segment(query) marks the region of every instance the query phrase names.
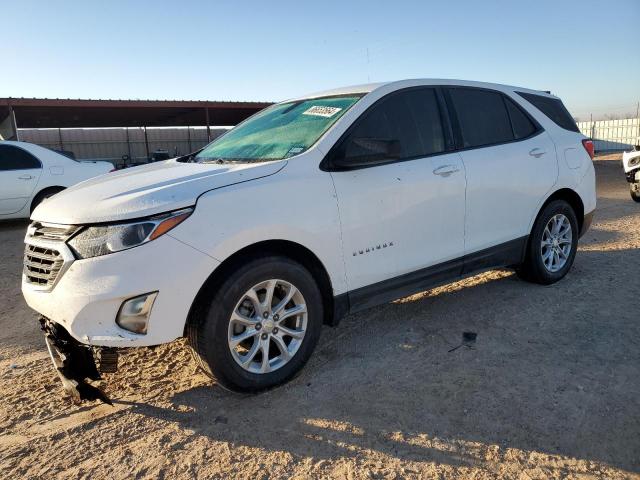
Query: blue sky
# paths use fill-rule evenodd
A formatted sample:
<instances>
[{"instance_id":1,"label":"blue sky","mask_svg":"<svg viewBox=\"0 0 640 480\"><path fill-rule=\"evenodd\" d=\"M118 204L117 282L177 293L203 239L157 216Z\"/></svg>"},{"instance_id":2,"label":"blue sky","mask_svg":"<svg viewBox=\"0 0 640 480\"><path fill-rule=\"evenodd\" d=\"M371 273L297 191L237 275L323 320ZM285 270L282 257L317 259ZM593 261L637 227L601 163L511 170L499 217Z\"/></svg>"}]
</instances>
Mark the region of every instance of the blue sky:
<instances>
[{"instance_id":1,"label":"blue sky","mask_svg":"<svg viewBox=\"0 0 640 480\"><path fill-rule=\"evenodd\" d=\"M377 81L424 77L457 78L505 83L552 91L562 97L574 116L583 117L635 112L640 96L640 0L418 1L220 1L60 1L0 0L3 38L2 72L0 79L0 96L27 97L158 99L277 100L332 87Z\"/></svg>"}]
</instances>

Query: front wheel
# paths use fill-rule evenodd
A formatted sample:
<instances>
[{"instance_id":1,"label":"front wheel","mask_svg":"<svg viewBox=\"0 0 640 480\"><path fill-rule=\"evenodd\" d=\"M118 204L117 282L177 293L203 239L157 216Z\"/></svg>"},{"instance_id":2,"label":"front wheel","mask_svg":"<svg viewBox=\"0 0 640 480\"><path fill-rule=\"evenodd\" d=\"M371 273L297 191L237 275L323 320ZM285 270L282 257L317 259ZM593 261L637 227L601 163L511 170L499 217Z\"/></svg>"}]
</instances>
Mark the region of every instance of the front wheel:
<instances>
[{"instance_id":1,"label":"front wheel","mask_svg":"<svg viewBox=\"0 0 640 480\"><path fill-rule=\"evenodd\" d=\"M537 219L530 235L524 262L516 270L517 274L522 278L528 281L546 285L554 283L563 278L571 268L576 254L579 234L577 218L572 207L565 200L556 200L548 204L543 210Z\"/></svg>"},{"instance_id":2,"label":"front wheel","mask_svg":"<svg viewBox=\"0 0 640 480\"><path fill-rule=\"evenodd\" d=\"M323 315L322 297L316 282L306 268L286 257L272 256L250 260L228 277L212 296L201 317L192 322L188 328L189 340L203 369L223 386L231 390L243 392L255 392L273 387L289 380L304 366L314 349L320 335Z\"/></svg>"},{"instance_id":3,"label":"front wheel","mask_svg":"<svg viewBox=\"0 0 640 480\"><path fill-rule=\"evenodd\" d=\"M630 183L630 193L631 197L635 202L639 202L640 204L640 182L632 182L634 183Z\"/></svg>"}]
</instances>

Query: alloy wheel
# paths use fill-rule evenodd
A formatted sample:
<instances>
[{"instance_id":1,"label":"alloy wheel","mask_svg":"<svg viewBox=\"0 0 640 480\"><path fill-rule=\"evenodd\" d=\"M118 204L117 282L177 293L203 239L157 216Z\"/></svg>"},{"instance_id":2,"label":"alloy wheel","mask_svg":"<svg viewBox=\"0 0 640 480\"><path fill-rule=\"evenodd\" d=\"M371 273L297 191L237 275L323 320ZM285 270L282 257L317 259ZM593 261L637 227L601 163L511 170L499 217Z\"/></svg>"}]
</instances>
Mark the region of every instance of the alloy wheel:
<instances>
[{"instance_id":1,"label":"alloy wheel","mask_svg":"<svg viewBox=\"0 0 640 480\"><path fill-rule=\"evenodd\" d=\"M569 258L573 245L572 241L573 235L571 223L567 217L563 214L555 214L548 222L542 234L541 249L542 262L548 271L554 273L562 269L566 264Z\"/></svg>"},{"instance_id":2,"label":"alloy wheel","mask_svg":"<svg viewBox=\"0 0 640 480\"><path fill-rule=\"evenodd\" d=\"M262 374L272 372L286 365L294 356L302 344L307 328L307 305L301 292L290 282L277 279L271 279L255 285L244 293L231 314L228 329L228 345L234 359L243 369L252 373Z\"/></svg>"}]
</instances>

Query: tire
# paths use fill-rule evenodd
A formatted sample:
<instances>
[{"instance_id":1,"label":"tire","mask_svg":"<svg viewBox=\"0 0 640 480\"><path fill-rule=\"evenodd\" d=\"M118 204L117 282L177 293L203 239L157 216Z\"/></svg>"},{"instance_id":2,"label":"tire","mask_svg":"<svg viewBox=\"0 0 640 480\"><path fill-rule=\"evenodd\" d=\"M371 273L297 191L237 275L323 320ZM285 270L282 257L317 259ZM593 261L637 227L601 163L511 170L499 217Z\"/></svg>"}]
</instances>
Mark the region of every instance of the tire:
<instances>
[{"instance_id":1,"label":"tire","mask_svg":"<svg viewBox=\"0 0 640 480\"><path fill-rule=\"evenodd\" d=\"M37 194L34 198L31 204L30 213L32 213L39 204L46 199L47 199L65 189L63 188L50 188L42 191Z\"/></svg>"},{"instance_id":2,"label":"tire","mask_svg":"<svg viewBox=\"0 0 640 480\"><path fill-rule=\"evenodd\" d=\"M630 183L630 195L633 200L640 203L640 182L632 182L634 183Z\"/></svg>"},{"instance_id":3,"label":"tire","mask_svg":"<svg viewBox=\"0 0 640 480\"><path fill-rule=\"evenodd\" d=\"M515 270L519 277L529 282L547 285L555 283L565 276L573 264L576 255L579 232L577 219L573 209L565 200L554 200L544 207L535 222L526 248L525 261ZM560 225L558 234L553 231L556 225Z\"/></svg>"},{"instance_id":4,"label":"tire","mask_svg":"<svg viewBox=\"0 0 640 480\"><path fill-rule=\"evenodd\" d=\"M323 319L323 305L321 293L317 284L308 270L298 263L286 257L277 255L260 258L253 258L232 273L209 297L210 301L204 300L187 327L189 342L201 367L224 387L232 391L250 393L262 391L286 382L302 369L311 355L320 336ZM284 319L279 318L277 309L281 306L280 315L291 313L295 307L301 312ZM297 291L286 305L281 305L282 300L293 292L291 285ZM269 286L274 294L272 302L265 301ZM257 292L257 300L251 300L247 293ZM264 345L268 345L265 364ZM306 305L303 313L300 305ZM238 338L247 338L238 343ZM290 332L297 337L286 335ZM248 362L243 367L240 362Z\"/></svg>"}]
</instances>

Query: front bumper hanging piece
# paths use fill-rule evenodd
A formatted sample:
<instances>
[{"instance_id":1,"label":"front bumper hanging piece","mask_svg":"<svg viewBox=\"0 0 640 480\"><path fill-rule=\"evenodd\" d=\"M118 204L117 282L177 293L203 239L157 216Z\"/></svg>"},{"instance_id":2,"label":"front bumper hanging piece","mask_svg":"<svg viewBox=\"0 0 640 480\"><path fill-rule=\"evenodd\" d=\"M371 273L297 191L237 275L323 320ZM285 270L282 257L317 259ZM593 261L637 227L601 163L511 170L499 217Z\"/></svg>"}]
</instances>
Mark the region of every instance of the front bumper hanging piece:
<instances>
[{"instance_id":1,"label":"front bumper hanging piece","mask_svg":"<svg viewBox=\"0 0 640 480\"><path fill-rule=\"evenodd\" d=\"M82 344L75 340L64 328L45 317L40 317L41 328L45 334L45 339L50 356L65 390L71 397L74 403L80 403L84 400L99 400L112 406L111 401L102 390L90 384L86 380L100 380L101 376L97 368L93 354L92 347ZM108 363L113 363L113 354ZM113 371L113 367L104 369ZM117 362L117 355L115 361Z\"/></svg>"}]
</instances>

